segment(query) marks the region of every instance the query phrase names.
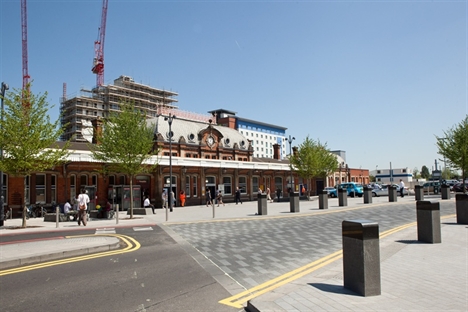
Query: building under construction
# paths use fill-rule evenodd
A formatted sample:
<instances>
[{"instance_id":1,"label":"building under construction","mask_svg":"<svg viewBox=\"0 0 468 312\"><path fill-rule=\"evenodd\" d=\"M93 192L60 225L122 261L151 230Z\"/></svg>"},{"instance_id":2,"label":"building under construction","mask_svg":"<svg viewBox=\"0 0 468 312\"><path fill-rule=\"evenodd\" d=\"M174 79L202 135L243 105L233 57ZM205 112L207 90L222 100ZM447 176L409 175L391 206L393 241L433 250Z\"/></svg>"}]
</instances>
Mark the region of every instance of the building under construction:
<instances>
[{"instance_id":1,"label":"building under construction","mask_svg":"<svg viewBox=\"0 0 468 312\"><path fill-rule=\"evenodd\" d=\"M181 114L174 103L179 102L176 98L178 93L170 91L158 89L135 82L132 77L126 76L122 76L114 80L114 85L106 85L90 90L82 89L80 96L68 99L64 96L61 101L60 111L61 113L61 122L64 132L61 138L63 140L81 141L83 142L90 141L92 137L92 120L99 117L104 118L108 117L110 113L120 111L119 104L123 101L134 103L135 107L146 113L148 118L156 117L159 114L167 114L173 110L177 110L178 118ZM210 116L188 116L194 119L204 119L208 120Z\"/></svg>"}]
</instances>

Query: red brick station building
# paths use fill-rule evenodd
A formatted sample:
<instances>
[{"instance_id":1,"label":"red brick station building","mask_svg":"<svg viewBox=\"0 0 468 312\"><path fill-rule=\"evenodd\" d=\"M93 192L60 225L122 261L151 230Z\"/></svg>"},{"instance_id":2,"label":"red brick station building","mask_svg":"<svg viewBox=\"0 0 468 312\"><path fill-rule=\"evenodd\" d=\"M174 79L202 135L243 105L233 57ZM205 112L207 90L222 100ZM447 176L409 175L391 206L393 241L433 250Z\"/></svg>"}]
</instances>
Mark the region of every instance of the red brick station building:
<instances>
[{"instance_id":1,"label":"red brick station building","mask_svg":"<svg viewBox=\"0 0 468 312\"><path fill-rule=\"evenodd\" d=\"M340 168L325 180L321 179L314 180L310 186L289 169L289 160L280 158L280 145L273 145L274 158L253 158L252 142L235 129L232 121L219 119L212 123L177 118L173 120L170 134L168 122L161 116L147 120L155 128L154 144L160 151L158 155L153 156L148 163L159 164L151 174L142 174L136 175L133 182L134 190L134 207L142 207L144 195L148 195L157 208L161 207L161 190L170 188L170 162L172 166L172 188L177 200L175 208L179 206L178 195L181 189L186 192L186 206L201 205L205 204L205 190L210 188L211 194L218 190L222 190L224 203L234 202L234 196L237 186L241 191L242 201L256 200L258 189L270 188L274 199L277 189L281 190L282 196L287 197L287 190L291 185L290 180L293 175L293 189L299 193L303 184L313 196L327 186L333 186L340 181L345 182L352 181L365 184L369 182L369 171L365 169L353 169L348 167L339 155ZM130 192L128 176L117 172L107 172L105 164L94 160L89 148L90 143L72 142L71 147L72 152L64 163L44 172L36 172L26 179L26 205L39 204L50 210L57 205L63 205L67 199L74 200L82 187L86 188L92 200L91 209L97 204L104 205L109 200L124 209L130 207ZM24 178L4 175L3 179L4 183L5 209L13 208L13 217L20 217L19 209L23 201ZM98 119L93 122L94 129L98 129L102 122Z\"/></svg>"}]
</instances>

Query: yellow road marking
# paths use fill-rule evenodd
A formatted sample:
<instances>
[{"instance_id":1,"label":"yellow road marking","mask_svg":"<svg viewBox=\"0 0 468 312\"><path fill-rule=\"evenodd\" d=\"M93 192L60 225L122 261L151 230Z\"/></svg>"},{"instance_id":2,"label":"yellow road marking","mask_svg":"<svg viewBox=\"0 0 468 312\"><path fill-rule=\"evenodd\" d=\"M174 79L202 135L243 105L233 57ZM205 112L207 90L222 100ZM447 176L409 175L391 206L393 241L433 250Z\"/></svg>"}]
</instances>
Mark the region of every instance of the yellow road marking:
<instances>
[{"instance_id":1,"label":"yellow road marking","mask_svg":"<svg viewBox=\"0 0 468 312\"><path fill-rule=\"evenodd\" d=\"M21 267L4 270L0 271L0 276L18 273L58 265L65 264L98 258L113 255L126 253L131 252L138 250L142 246L139 242L129 236L117 234L100 234L96 235L91 235L67 236L66 238L88 237L99 236L110 236L117 237L127 245L125 248L116 250L97 253L93 254L62 259L40 263Z\"/></svg>"},{"instance_id":2,"label":"yellow road marking","mask_svg":"<svg viewBox=\"0 0 468 312\"><path fill-rule=\"evenodd\" d=\"M292 271L242 292L238 294L219 301L219 303L227 305L236 308L243 308L245 303L249 300L275 289L285 284L289 283L317 270L337 260L342 258L342 249L331 254ZM387 236L402 230L416 225L418 222L412 222L380 233L379 239ZM452 218L456 216L454 214L441 217L441 219Z\"/></svg>"}]
</instances>

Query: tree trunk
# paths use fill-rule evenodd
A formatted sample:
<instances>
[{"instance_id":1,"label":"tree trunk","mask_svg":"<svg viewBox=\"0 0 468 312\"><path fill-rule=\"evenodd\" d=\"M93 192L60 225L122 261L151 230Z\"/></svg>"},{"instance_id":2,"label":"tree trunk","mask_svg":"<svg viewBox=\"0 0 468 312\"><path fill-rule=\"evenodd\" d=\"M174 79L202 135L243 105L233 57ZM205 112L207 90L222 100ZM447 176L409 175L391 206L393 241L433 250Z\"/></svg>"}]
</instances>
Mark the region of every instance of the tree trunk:
<instances>
[{"instance_id":1,"label":"tree trunk","mask_svg":"<svg viewBox=\"0 0 468 312\"><path fill-rule=\"evenodd\" d=\"M130 175L130 219L133 219L133 175Z\"/></svg>"},{"instance_id":2,"label":"tree trunk","mask_svg":"<svg viewBox=\"0 0 468 312\"><path fill-rule=\"evenodd\" d=\"M26 228L26 215L27 213L26 198L27 200L26 195L26 175L24 178L24 183L23 190L24 194L23 199L23 205L22 222L22 228Z\"/></svg>"}]
</instances>

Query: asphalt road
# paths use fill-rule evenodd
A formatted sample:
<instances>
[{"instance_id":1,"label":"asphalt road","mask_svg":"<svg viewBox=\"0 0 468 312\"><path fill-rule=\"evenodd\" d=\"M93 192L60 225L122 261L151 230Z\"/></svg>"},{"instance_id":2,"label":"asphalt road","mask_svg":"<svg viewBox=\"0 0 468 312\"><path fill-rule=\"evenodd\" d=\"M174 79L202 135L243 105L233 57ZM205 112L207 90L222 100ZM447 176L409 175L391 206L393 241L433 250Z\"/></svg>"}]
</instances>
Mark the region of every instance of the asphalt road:
<instances>
[{"instance_id":1,"label":"asphalt road","mask_svg":"<svg viewBox=\"0 0 468 312\"><path fill-rule=\"evenodd\" d=\"M218 303L218 301L231 295L221 286L201 267L169 236L157 226L138 228L117 229L118 234L125 234L133 237L141 244L141 248L134 252L49 267L0 277L0 293L1 311L235 311L239 310ZM70 233L37 234L15 237L15 240L37 238L42 235L49 236L93 234L93 231L74 231Z\"/></svg>"}]
</instances>

